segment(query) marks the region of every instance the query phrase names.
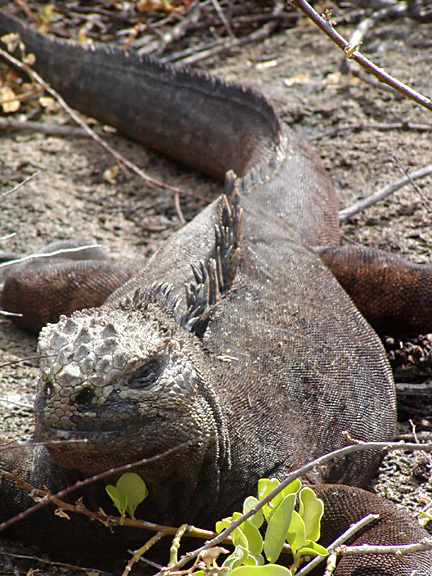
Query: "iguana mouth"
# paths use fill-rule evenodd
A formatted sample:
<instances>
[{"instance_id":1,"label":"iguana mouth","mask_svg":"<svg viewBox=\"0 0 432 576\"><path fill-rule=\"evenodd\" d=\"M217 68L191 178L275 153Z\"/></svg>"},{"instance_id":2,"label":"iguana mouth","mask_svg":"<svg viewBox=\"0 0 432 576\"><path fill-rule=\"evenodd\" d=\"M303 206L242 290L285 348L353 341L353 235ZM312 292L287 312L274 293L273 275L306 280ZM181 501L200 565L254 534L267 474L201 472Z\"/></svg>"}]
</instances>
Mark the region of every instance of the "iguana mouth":
<instances>
[{"instance_id":1,"label":"iguana mouth","mask_svg":"<svg viewBox=\"0 0 432 576\"><path fill-rule=\"evenodd\" d=\"M68 410L64 409L53 410L47 404L43 396L39 394L35 403L35 409L38 432L49 438L72 436L83 437L104 437L113 434L120 437L126 434L132 434L141 430L158 416L143 416L140 412L137 403L132 400L120 400L115 394L101 405L94 404L90 402L86 404L76 404L67 405Z\"/></svg>"},{"instance_id":2,"label":"iguana mouth","mask_svg":"<svg viewBox=\"0 0 432 576\"><path fill-rule=\"evenodd\" d=\"M70 427L49 425L43 417L37 419L36 428L36 436L38 440L49 443L55 450L55 445L59 445L61 450L66 449L68 444L71 448L79 444L81 451L102 453L120 449L130 443L130 439L134 437L140 438L144 429L152 436L150 428L154 430L157 426L152 422L158 418L134 417L130 416L127 424L123 418L114 421L104 417L79 419L75 417L75 422L71 418Z\"/></svg>"},{"instance_id":3,"label":"iguana mouth","mask_svg":"<svg viewBox=\"0 0 432 576\"><path fill-rule=\"evenodd\" d=\"M36 428L36 434L38 439L44 442L56 444L76 442L82 444L87 444L91 445L98 444L103 451L104 445L112 445L114 442L121 445L123 438L126 443L128 437L139 427L118 428L104 429L87 429L81 430L57 428L49 426L39 421Z\"/></svg>"}]
</instances>

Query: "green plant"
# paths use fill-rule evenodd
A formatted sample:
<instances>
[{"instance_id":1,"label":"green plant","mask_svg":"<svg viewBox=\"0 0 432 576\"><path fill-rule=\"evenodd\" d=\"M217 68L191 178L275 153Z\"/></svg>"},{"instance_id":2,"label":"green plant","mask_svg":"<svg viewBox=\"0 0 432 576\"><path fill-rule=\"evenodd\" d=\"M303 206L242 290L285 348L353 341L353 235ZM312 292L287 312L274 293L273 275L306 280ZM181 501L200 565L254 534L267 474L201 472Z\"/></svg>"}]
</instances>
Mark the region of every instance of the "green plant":
<instances>
[{"instance_id":1,"label":"green plant","mask_svg":"<svg viewBox=\"0 0 432 576\"><path fill-rule=\"evenodd\" d=\"M122 517L124 517L126 511L132 519L134 518L135 508L148 496L148 490L143 480L138 474L127 472L122 475L118 480L115 486L111 485L107 485L105 489Z\"/></svg>"},{"instance_id":2,"label":"green plant","mask_svg":"<svg viewBox=\"0 0 432 576\"><path fill-rule=\"evenodd\" d=\"M321 521L324 505L311 488L303 487L300 480L296 479L282 490L270 501L232 531L231 538L235 549L225 560L221 567L216 564L217 556L227 551L221 548L211 548L217 554L210 558L211 562L204 562L205 570L198 569L199 561L187 572L196 576L205 576L207 572L228 574L234 576L293 576L303 561L308 557L329 555L327 550L316 542L320 539ZM110 485L106 486L106 490L123 518L127 512L134 519L135 508L148 496L148 491L142 478L134 473L125 473L118 480L116 486ZM220 533L232 523L253 509L271 492L279 486L280 482L276 479L261 478L258 482L258 497L249 496L244 502L242 513L236 512L231 516L216 523L216 532ZM276 563L284 547L291 552L292 562L289 568Z\"/></svg>"},{"instance_id":3,"label":"green plant","mask_svg":"<svg viewBox=\"0 0 432 576\"><path fill-rule=\"evenodd\" d=\"M323 503L309 487L302 488L301 482L297 479L286 487L260 510L234 530L231 535L235 550L224 562L221 568L228 568L231 576L290 576L295 573L305 557L320 555L327 556L327 550L316 542L320 536L320 526L324 508ZM279 485L279 480L263 478L258 481L258 498L248 497L243 504L243 513L247 513ZM289 546L293 557L293 562L289 569L276 563L286 542ZM229 526L232 521L241 517L242 513L236 512L230 518L226 518L216 524L216 529L218 533ZM263 539L260 530L265 520L267 524Z\"/></svg>"}]
</instances>

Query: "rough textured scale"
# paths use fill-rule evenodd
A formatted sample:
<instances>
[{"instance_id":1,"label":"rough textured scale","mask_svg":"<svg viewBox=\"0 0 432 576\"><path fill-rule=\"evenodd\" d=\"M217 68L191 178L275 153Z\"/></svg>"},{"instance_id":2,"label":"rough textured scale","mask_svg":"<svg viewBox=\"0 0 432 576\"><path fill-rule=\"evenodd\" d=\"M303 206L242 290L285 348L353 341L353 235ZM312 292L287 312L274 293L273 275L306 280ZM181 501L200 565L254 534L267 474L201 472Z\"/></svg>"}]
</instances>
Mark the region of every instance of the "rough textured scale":
<instances>
[{"instance_id":1,"label":"rough textured scale","mask_svg":"<svg viewBox=\"0 0 432 576\"><path fill-rule=\"evenodd\" d=\"M245 496L255 491L258 477L283 475L317 456L347 444L343 431L360 440L388 440L395 430L395 391L382 343L330 270L350 289L361 310L365 307L355 293L371 295L363 266L385 260L363 252L340 253L336 194L316 155L281 122L271 104L259 93L189 70L173 69L113 48L80 46L39 35L0 11L0 34L19 31L28 51L36 54L35 68L73 106L177 160L222 180L228 170L223 194L167 242L136 274L117 268L93 259L86 262L88 276L115 290L105 303L105 291L97 308L84 309L45 327L40 334L41 372L36 407L36 439L68 442L1 452L1 466L37 485L57 491L78 479L124 463L159 454L188 440L188 446L139 469L151 492L138 514L151 521L173 524L188 522L211 527L214 521L235 509ZM370 480L379 462L379 454L363 453L314 471L306 480L315 485L327 508L326 541L372 510L382 518L358 538L358 542L397 543L416 541L427 534L408 515L358 487ZM141 543L142 535L126 528L115 534L76 515L67 523L47 507L11 528L8 534L56 551L61 536L70 550L105 554ZM405 310L403 332L432 328L432 312L427 300L421 317L411 326L409 309L432 285L431 269L392 260L391 273L381 274L382 282L393 288L394 306ZM426 552L404 557L389 556L343 559L334 573L340 576L427 574L432 565L431 554ZM4 519L31 505L30 496L6 476L0 487L0 515ZM6 278L2 299L12 310L39 307L49 299L35 282L22 303L14 301L14 283L23 271ZM84 263L55 263L53 274L65 285L66 299L75 299L77 308L87 307L86 292L63 279L82 273ZM85 490L86 505L110 509L103 486L96 484ZM382 331L390 327L388 305L381 316L379 304L372 317ZM408 267L423 281L412 283ZM29 329L38 326L38 321L29 320ZM53 278L47 269L40 278Z\"/></svg>"}]
</instances>

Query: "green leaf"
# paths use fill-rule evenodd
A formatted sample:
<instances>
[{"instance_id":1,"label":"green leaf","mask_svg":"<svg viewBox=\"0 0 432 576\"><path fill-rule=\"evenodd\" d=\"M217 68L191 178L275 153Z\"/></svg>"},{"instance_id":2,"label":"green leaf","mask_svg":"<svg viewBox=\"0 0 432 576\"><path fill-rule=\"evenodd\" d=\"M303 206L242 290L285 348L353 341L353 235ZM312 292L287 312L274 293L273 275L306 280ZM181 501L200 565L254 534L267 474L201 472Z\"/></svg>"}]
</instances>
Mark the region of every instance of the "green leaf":
<instances>
[{"instance_id":1,"label":"green leaf","mask_svg":"<svg viewBox=\"0 0 432 576\"><path fill-rule=\"evenodd\" d=\"M253 554L253 555L262 553L263 545L262 537L258 529L250 520L246 520L232 532L231 536L235 546L239 545L247 549L249 553ZM235 520L236 520L242 516L242 514L238 512L234 512L233 516L217 522L214 530L219 533L229 526Z\"/></svg>"},{"instance_id":2,"label":"green leaf","mask_svg":"<svg viewBox=\"0 0 432 576\"><path fill-rule=\"evenodd\" d=\"M230 571L239 566L245 563L249 555L248 550L240 545L237 545L234 550L232 554L226 558L222 565L223 568L228 568Z\"/></svg>"},{"instance_id":3,"label":"green leaf","mask_svg":"<svg viewBox=\"0 0 432 576\"><path fill-rule=\"evenodd\" d=\"M262 566L241 566L236 568L230 572L230 576L292 576L291 571L285 567L280 565L271 564L267 564Z\"/></svg>"},{"instance_id":4,"label":"green leaf","mask_svg":"<svg viewBox=\"0 0 432 576\"><path fill-rule=\"evenodd\" d=\"M131 473L127 472L122 475L117 482L116 487L120 494L124 494L126 501L126 509L131 518L134 518L135 508L148 496L148 490L145 483L139 475L135 473Z\"/></svg>"},{"instance_id":5,"label":"green leaf","mask_svg":"<svg viewBox=\"0 0 432 576\"><path fill-rule=\"evenodd\" d=\"M290 545L292 551L295 556L297 550L301 548L304 544L306 540L305 529L305 525L300 515L295 511L292 513L291 522L289 528L286 535L286 539Z\"/></svg>"},{"instance_id":6,"label":"green leaf","mask_svg":"<svg viewBox=\"0 0 432 576\"><path fill-rule=\"evenodd\" d=\"M260 566L265 564L265 562L264 557L260 554L255 555L251 554L250 553L246 559L245 558L244 565L253 566Z\"/></svg>"},{"instance_id":7,"label":"green leaf","mask_svg":"<svg viewBox=\"0 0 432 576\"><path fill-rule=\"evenodd\" d=\"M303 546L298 550L298 554L302 556L303 555L318 556L316 555L322 556L326 556L329 554L326 548L315 542L309 541L311 540L306 540Z\"/></svg>"},{"instance_id":8,"label":"green leaf","mask_svg":"<svg viewBox=\"0 0 432 576\"><path fill-rule=\"evenodd\" d=\"M232 520L232 518L231 517L228 517L224 519L217 522L216 521L215 529L216 533L220 533L227 528L231 524Z\"/></svg>"},{"instance_id":9,"label":"green leaf","mask_svg":"<svg viewBox=\"0 0 432 576\"><path fill-rule=\"evenodd\" d=\"M123 517L127 506L125 495L118 490L115 486L111 485L107 485L105 488L107 493L112 500L115 506L121 515Z\"/></svg>"},{"instance_id":10,"label":"green leaf","mask_svg":"<svg viewBox=\"0 0 432 576\"><path fill-rule=\"evenodd\" d=\"M324 504L322 500L318 498L313 490L308 487L306 487L301 490L299 497L299 513L303 520L305 525L306 538L314 542L320 539L321 520L324 510Z\"/></svg>"},{"instance_id":11,"label":"green leaf","mask_svg":"<svg viewBox=\"0 0 432 576\"><path fill-rule=\"evenodd\" d=\"M285 487L282 491L283 496L293 493L297 494L300 490L302 486L302 483L300 479L295 479L295 480Z\"/></svg>"},{"instance_id":12,"label":"green leaf","mask_svg":"<svg viewBox=\"0 0 432 576\"><path fill-rule=\"evenodd\" d=\"M246 538L248 542L248 547L249 553L253 555L260 554L263 549L263 540L260 532L257 527L248 520L240 525L240 527Z\"/></svg>"},{"instance_id":13,"label":"green leaf","mask_svg":"<svg viewBox=\"0 0 432 576\"><path fill-rule=\"evenodd\" d=\"M275 478L270 479L266 478L263 478L258 480L258 499L261 500L263 499L281 483ZM270 504L266 504L262 509L266 520L268 523L270 518L281 501L282 501L283 497L282 493L280 493L273 498Z\"/></svg>"},{"instance_id":14,"label":"green leaf","mask_svg":"<svg viewBox=\"0 0 432 576\"><path fill-rule=\"evenodd\" d=\"M288 494L282 501L276 509L270 519L267 528L264 541L264 552L269 562L275 562L279 556L286 539L287 532L290 526L292 515L293 515L296 498L296 494Z\"/></svg>"},{"instance_id":15,"label":"green leaf","mask_svg":"<svg viewBox=\"0 0 432 576\"><path fill-rule=\"evenodd\" d=\"M236 527L231 534L232 541L235 546L241 546L248 550L249 544L247 539L243 531L242 531L240 527Z\"/></svg>"},{"instance_id":16,"label":"green leaf","mask_svg":"<svg viewBox=\"0 0 432 576\"><path fill-rule=\"evenodd\" d=\"M259 529L262 525L264 521L264 517L262 509L260 509L248 520L253 524ZM243 506L243 513L245 514L253 508L259 503L258 499L252 496L245 499Z\"/></svg>"},{"instance_id":17,"label":"green leaf","mask_svg":"<svg viewBox=\"0 0 432 576\"><path fill-rule=\"evenodd\" d=\"M242 529L243 524L236 528L235 528L231 534L231 536L234 546L241 546L249 551L249 544L247 538ZM231 518L230 523L235 520L236 520L243 515L239 512L234 512Z\"/></svg>"},{"instance_id":18,"label":"green leaf","mask_svg":"<svg viewBox=\"0 0 432 576\"><path fill-rule=\"evenodd\" d=\"M249 544L248 540L245 535L245 534L240 526L237 526L237 528L231 532L231 538L233 542L234 546L243 546L249 553ZM238 519L240 516L240 512L234 512L233 516L233 520L236 520L235 515L238 514Z\"/></svg>"}]
</instances>

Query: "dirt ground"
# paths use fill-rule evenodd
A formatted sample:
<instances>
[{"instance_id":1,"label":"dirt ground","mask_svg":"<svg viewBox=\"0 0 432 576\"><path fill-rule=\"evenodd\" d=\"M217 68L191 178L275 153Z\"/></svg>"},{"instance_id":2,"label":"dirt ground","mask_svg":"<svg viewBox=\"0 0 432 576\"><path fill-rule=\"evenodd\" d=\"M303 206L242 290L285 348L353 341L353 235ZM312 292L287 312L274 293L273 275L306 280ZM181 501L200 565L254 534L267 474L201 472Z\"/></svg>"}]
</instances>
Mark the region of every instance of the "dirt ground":
<instances>
[{"instance_id":1,"label":"dirt ground","mask_svg":"<svg viewBox=\"0 0 432 576\"><path fill-rule=\"evenodd\" d=\"M274 102L285 120L317 149L339 193L340 206L344 207L401 177L401 169L414 170L429 164L432 156L431 113L410 101L402 99L343 73L343 53L309 22L302 18L295 28L281 30L265 40L217 55L202 64L214 73L262 91ZM113 184L104 179L104 171L115 164L114 159L89 139L2 132L0 136L0 192L4 192L38 170L39 176L1 201L0 250L28 254L41 248L49 241L81 236L100 243L114 259L148 257L163 240L180 227L172 193L148 188L138 177L120 173ZM429 262L432 245L431 210L411 185L352 219L342 229L344 242L357 242L405 255L418 262ZM35 338L14 327L8 319L0 317L0 404L2 437L15 440L28 437L33 427L32 403L38 374ZM432 26L403 19L377 24L364 40L362 51L387 71L426 95L431 95ZM402 455L386 458L375 489L396 501L419 507L432 495L429 461L421 456ZM101 131L108 142L152 176L197 193L209 202L221 191L219 184L183 168L117 135ZM54 568L34 562L24 568L13 559L3 569L4 574L36 568L42 573L53 573ZM182 211L188 221L205 203L184 196L181 200ZM430 177L416 183L423 195L432 200ZM64 122L67 118L63 111L42 115L45 122ZM421 123L426 129L384 128L392 123ZM348 37L355 25L339 25L338 31ZM429 422L427 413L417 421L427 430Z\"/></svg>"}]
</instances>

